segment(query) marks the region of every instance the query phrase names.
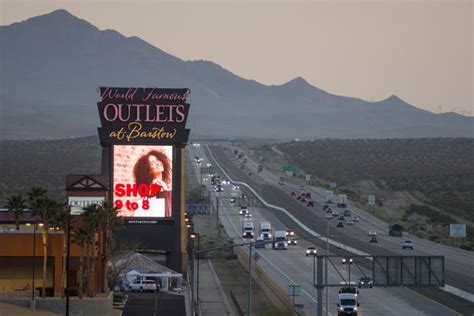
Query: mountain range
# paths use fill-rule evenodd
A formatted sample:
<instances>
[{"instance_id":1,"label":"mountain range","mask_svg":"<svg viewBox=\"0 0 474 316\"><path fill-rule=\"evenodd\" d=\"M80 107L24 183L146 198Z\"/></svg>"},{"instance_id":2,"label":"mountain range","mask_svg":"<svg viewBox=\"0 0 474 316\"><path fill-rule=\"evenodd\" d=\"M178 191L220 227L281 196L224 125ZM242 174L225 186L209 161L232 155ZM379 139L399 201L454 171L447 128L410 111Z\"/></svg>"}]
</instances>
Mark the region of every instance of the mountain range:
<instances>
[{"instance_id":1,"label":"mountain range","mask_svg":"<svg viewBox=\"0 0 474 316\"><path fill-rule=\"evenodd\" d=\"M186 61L171 55L137 37L126 37L113 30L102 30L64 10L57 10L50 13L0 27L1 76L0 99L0 139L35 139L64 138L93 135L97 135L99 120L96 103L100 99L97 90L98 86L134 87L191 88L191 94L188 100L192 105L187 123L192 135L207 135L211 137L271 138L290 139L297 137L302 139L325 138L400 138L423 137L473 137L474 118L453 113L437 114L420 109L394 96L378 102L370 102L356 98L334 95L311 85L305 79L298 77L282 85L266 85L239 77L215 63L208 61Z\"/></svg>"}]
</instances>

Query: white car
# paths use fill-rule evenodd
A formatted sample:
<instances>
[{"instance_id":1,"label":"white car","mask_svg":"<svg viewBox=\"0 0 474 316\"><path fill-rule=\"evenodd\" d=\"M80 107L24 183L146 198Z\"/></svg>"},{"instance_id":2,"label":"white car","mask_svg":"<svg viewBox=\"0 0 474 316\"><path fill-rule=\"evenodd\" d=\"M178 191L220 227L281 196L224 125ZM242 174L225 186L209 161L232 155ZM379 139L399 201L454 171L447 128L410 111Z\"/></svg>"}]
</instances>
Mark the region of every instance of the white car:
<instances>
[{"instance_id":1,"label":"white car","mask_svg":"<svg viewBox=\"0 0 474 316\"><path fill-rule=\"evenodd\" d=\"M316 251L315 247L311 246L308 246L306 249L306 256L313 255L311 256L316 256L317 254L317 249Z\"/></svg>"},{"instance_id":2,"label":"white car","mask_svg":"<svg viewBox=\"0 0 474 316\"><path fill-rule=\"evenodd\" d=\"M353 225L354 223L352 219L351 218L347 218L345 221L347 225Z\"/></svg>"},{"instance_id":3,"label":"white car","mask_svg":"<svg viewBox=\"0 0 474 316\"><path fill-rule=\"evenodd\" d=\"M371 236L377 236L377 232L374 230L369 230L369 231L368 235Z\"/></svg>"},{"instance_id":4,"label":"white car","mask_svg":"<svg viewBox=\"0 0 474 316\"><path fill-rule=\"evenodd\" d=\"M333 217L331 213L329 212L325 214L325 218L330 219Z\"/></svg>"},{"instance_id":5,"label":"white car","mask_svg":"<svg viewBox=\"0 0 474 316\"><path fill-rule=\"evenodd\" d=\"M156 285L155 281L149 280L134 280L133 282L129 284L129 289L131 292L136 291L144 292L147 291L157 292L158 290L157 283Z\"/></svg>"},{"instance_id":6,"label":"white car","mask_svg":"<svg viewBox=\"0 0 474 316\"><path fill-rule=\"evenodd\" d=\"M360 220L358 216L354 215L353 214L352 219L354 222L359 222Z\"/></svg>"},{"instance_id":7,"label":"white car","mask_svg":"<svg viewBox=\"0 0 474 316\"><path fill-rule=\"evenodd\" d=\"M332 212L332 216L334 217L338 217L339 216L339 212L335 210L333 211Z\"/></svg>"},{"instance_id":8,"label":"white car","mask_svg":"<svg viewBox=\"0 0 474 316\"><path fill-rule=\"evenodd\" d=\"M249 211L247 207L241 207L239 211L239 214L242 215L247 215L245 214L249 213Z\"/></svg>"},{"instance_id":9,"label":"white car","mask_svg":"<svg viewBox=\"0 0 474 316\"><path fill-rule=\"evenodd\" d=\"M404 240L402 243L402 249L408 249L412 250L414 249L413 244L414 243L410 240Z\"/></svg>"}]
</instances>

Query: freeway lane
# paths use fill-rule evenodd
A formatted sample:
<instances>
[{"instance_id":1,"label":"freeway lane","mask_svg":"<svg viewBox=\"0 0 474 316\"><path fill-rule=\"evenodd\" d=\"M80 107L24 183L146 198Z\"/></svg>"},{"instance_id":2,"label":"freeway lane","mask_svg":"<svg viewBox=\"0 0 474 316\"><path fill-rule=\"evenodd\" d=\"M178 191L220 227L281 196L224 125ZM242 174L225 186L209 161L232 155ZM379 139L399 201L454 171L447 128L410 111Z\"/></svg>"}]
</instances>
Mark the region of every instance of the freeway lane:
<instances>
[{"instance_id":1,"label":"freeway lane","mask_svg":"<svg viewBox=\"0 0 474 316\"><path fill-rule=\"evenodd\" d=\"M253 174L249 176L247 172L243 173L234 163L227 158L224 151L218 147L212 147L212 151L218 161L226 170L232 179L247 183L253 187L257 192L261 196L270 203L281 206L286 209L294 216L313 230L324 234L326 230L326 223L320 217L316 209L308 209L299 202L290 198L287 194L283 194L281 189L267 183L262 179ZM397 253L385 249L381 247L372 245L353 237L341 230L335 232L335 228L331 226L331 234L337 235L333 239L340 242L371 254L380 255L397 255ZM416 290L437 299L461 312L472 313L474 308L471 303L448 293L435 289ZM448 268L446 272L446 282L469 292L473 292L474 282L471 282L473 276L467 276L452 270ZM274 211L275 215L281 220L286 223L290 223L293 221L280 211ZM302 237L307 234L297 227L296 232ZM339 250L332 247L331 250L339 254L344 253ZM322 245L322 242L314 242L317 244ZM298 227L294 224L291 226Z\"/></svg>"},{"instance_id":2,"label":"freeway lane","mask_svg":"<svg viewBox=\"0 0 474 316\"><path fill-rule=\"evenodd\" d=\"M358 215L362 220L354 226L346 226L345 228L353 238L357 238L364 242L368 242L367 232L372 229L377 230L378 236L379 246L401 254L410 254L410 251L401 249L401 241L404 239L410 239L414 242L415 248L414 254L419 255L436 255L445 256L446 264L449 269L463 274L470 277L471 275L472 264L474 261L474 253L472 252L435 243L428 240L417 237L405 232L403 239L399 237L388 236L388 224L369 213L354 206L349 204L346 209L350 210L352 214ZM325 189L305 185L304 189L312 194L313 199L321 205L324 201ZM270 183L277 183L277 176L266 170L257 176ZM300 189L298 185L287 185L285 186L278 186L285 193L292 191L297 191ZM250 170L257 170L257 163L248 158L248 166ZM322 217L322 213L317 212L319 216Z\"/></svg>"},{"instance_id":3,"label":"freeway lane","mask_svg":"<svg viewBox=\"0 0 474 316\"><path fill-rule=\"evenodd\" d=\"M253 253L258 253L259 258L258 265L262 268L285 290L289 284L296 283L302 287L303 293L301 297L296 298L296 303L304 303L306 313L313 315L316 311L315 297L316 293L312 283L313 258L304 256L305 248L311 244L305 241L300 241L300 245L292 247L286 251L276 251L271 249L269 245L264 249L255 249ZM397 315L401 314L412 315L457 315L453 311L424 297L415 294L408 289L378 288L360 290L360 305L359 315ZM220 197L220 204L219 211L221 222L224 226L228 234L236 242L248 241L241 238L240 228L245 219L237 213L239 208L228 202L229 192L229 186L224 186L224 193L212 193L212 195ZM255 225L262 221L271 221L274 230L286 230L287 226L281 222L272 211L260 208L251 208ZM337 288L330 288L329 293L329 312L336 315ZM341 279L330 265L329 272L329 282L338 284ZM347 280L349 270L347 266L341 266L340 259L333 260ZM351 281L357 280L361 274L355 263L351 271ZM195 175L199 178L198 171ZM317 251L325 251L321 248Z\"/></svg>"}]
</instances>

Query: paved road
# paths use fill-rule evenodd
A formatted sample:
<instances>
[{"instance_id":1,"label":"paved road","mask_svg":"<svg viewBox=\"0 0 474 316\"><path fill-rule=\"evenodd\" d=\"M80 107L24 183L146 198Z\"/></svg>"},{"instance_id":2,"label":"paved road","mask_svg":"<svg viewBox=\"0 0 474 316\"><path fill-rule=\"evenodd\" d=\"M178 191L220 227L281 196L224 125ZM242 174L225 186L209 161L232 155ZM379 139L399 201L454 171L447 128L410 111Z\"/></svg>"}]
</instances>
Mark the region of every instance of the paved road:
<instances>
[{"instance_id":1,"label":"paved road","mask_svg":"<svg viewBox=\"0 0 474 316\"><path fill-rule=\"evenodd\" d=\"M259 257L258 264L278 282L283 289L287 288L289 284L300 284L303 290L301 296L296 299L297 303L303 303L308 314L316 314L316 295L313 285L313 259L304 255L305 248L309 243L302 241L298 247L292 247L286 251L276 251L269 248L255 250ZM374 289L362 289L360 297L361 303L360 315L393 315L402 313L408 315L456 315L453 311L449 309L407 289L388 289L374 288ZM238 208L230 204L223 196L229 196L228 192L216 194L221 197L220 218L229 235L237 242L245 241L241 238L240 226L244 219L238 215ZM252 210L254 223L257 228L259 221L270 221L275 230L283 230L288 227L276 216L275 212L260 208ZM336 288L331 288L328 293L329 306L328 311L334 315L337 299L337 292ZM354 264L351 270L351 281L368 272L361 266ZM337 284L342 280L335 268L329 266L329 282ZM338 271L348 280L349 267L342 265L339 260L333 260ZM193 155L204 156L202 152L194 150ZM318 249L324 253L323 247ZM199 179L200 174L196 173Z\"/></svg>"},{"instance_id":2,"label":"paved road","mask_svg":"<svg viewBox=\"0 0 474 316\"><path fill-rule=\"evenodd\" d=\"M186 314L184 296L163 293L128 293L128 299L126 305L123 310L123 316L181 316Z\"/></svg>"}]
</instances>

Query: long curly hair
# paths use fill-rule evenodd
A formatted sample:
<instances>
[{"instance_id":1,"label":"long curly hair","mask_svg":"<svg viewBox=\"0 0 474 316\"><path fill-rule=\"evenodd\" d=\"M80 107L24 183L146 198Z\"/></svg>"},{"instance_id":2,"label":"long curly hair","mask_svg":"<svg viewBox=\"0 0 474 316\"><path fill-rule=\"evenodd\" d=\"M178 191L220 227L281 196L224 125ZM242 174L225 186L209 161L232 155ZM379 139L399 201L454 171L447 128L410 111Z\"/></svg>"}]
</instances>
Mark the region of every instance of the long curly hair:
<instances>
[{"instance_id":1,"label":"long curly hair","mask_svg":"<svg viewBox=\"0 0 474 316\"><path fill-rule=\"evenodd\" d=\"M145 184L149 185L153 182L154 178L151 169L149 161L149 156L154 156L162 162L164 171L162 173L162 179L168 186L171 181L171 164L166 154L160 151L152 150L147 154L139 158L136 163L134 167L134 172L135 180L136 184Z\"/></svg>"}]
</instances>

